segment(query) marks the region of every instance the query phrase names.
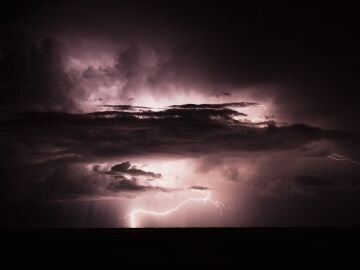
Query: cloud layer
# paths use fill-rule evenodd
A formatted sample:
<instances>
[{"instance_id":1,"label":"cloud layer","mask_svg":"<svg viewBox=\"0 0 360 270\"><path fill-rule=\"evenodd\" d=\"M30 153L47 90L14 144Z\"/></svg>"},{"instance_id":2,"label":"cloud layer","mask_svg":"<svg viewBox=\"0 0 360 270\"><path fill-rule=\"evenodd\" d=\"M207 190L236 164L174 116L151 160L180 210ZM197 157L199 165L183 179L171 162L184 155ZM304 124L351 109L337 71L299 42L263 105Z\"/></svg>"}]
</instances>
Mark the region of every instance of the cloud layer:
<instances>
[{"instance_id":1,"label":"cloud layer","mask_svg":"<svg viewBox=\"0 0 360 270\"><path fill-rule=\"evenodd\" d=\"M167 188L152 186L152 181L162 177L161 172L147 171L132 165L127 161L117 163L113 161L111 166L104 169L96 164L109 160L117 160L131 157L172 156L185 157L218 156L236 156L240 153L262 153L266 156L278 151L287 151L297 157L302 156L325 158L332 153L330 149L318 149L310 144L323 141L330 141L344 146L356 143L359 137L355 134L321 129L300 124L288 125L279 125L273 120L257 123L234 119L242 114L240 109L257 105L252 103L232 103L230 104L186 104L154 111L148 108L113 106L108 110L84 114L37 112L8 115L2 123L1 147L3 164L1 170L3 177L2 183L9 188L15 183L16 179L22 179L22 185L16 184L13 195L20 190L38 190L32 198L44 196L48 199L63 199L86 195L97 196L108 195L112 192L125 191L129 192L159 190L167 192ZM302 186L311 186L332 185L333 181L309 176L296 176L293 181ZM236 181L242 175L236 167L230 168L224 172L224 176ZM83 168L87 164L93 164L91 170ZM203 189L199 186L192 185L196 189ZM227 107L238 107L237 111ZM290 183L291 179L284 181Z\"/></svg>"}]
</instances>

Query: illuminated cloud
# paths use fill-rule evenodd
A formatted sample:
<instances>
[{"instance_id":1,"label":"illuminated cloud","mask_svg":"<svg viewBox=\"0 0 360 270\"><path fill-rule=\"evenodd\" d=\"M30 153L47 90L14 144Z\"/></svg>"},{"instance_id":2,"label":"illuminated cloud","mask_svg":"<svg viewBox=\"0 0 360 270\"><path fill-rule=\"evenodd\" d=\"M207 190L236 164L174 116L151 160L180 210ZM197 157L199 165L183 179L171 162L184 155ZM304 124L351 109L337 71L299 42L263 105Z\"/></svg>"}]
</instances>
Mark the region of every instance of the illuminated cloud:
<instances>
[{"instance_id":1,"label":"illuminated cloud","mask_svg":"<svg viewBox=\"0 0 360 270\"><path fill-rule=\"evenodd\" d=\"M106 111L84 114L52 113L48 112L15 114L2 124L4 130L2 144L2 148L8 148L9 158L14 159L13 166L26 166L23 172L14 171L10 168L2 167L3 174L7 175L6 180L10 185L13 178L22 178L26 187L28 181L36 193L45 194L51 199L63 199L87 196L108 196L108 191L163 191L170 190L168 186L158 185L156 181L161 180L162 172L152 172L131 164L129 161L118 162L114 161L107 168L96 164L103 159L128 159L128 156L137 157L162 155L189 156L213 155L217 156L236 155L241 152L271 154L275 151L290 151L292 156L302 156L326 158L330 152L326 150L308 150L317 149L310 145L326 139L335 143L356 141L358 136L350 133L325 130L305 125L288 125L278 126L272 120L264 127L234 119L240 112L230 110L226 106L239 106L240 108L254 105L251 103L235 103L237 104L186 105L154 111L149 108L142 109L117 106L115 111ZM222 176L236 182L243 178L251 170L242 164L236 165L229 164ZM206 189L200 185L191 185L192 189ZM93 163L90 172L82 166ZM307 181L294 181L302 185ZM213 167L218 166L216 160ZM268 174L276 174L270 170ZM285 179L290 178L290 173Z\"/></svg>"},{"instance_id":2,"label":"illuminated cloud","mask_svg":"<svg viewBox=\"0 0 360 270\"><path fill-rule=\"evenodd\" d=\"M340 9L327 6L288 9L275 5L251 8L251 3L217 5L189 2L104 1L53 3L41 1L30 8L21 8L15 3L0 23L0 213L2 217L0 224L34 224L37 215L39 224L50 222L49 216L55 215L54 223L83 219L76 225L129 226L129 221L122 218L133 211L140 209L159 214L175 209L170 216L139 214L138 224L146 226L235 226L326 224L360 224L358 182L360 176L359 129L359 82L356 64L358 59L357 24L351 21L352 16L339 20ZM210 198L226 204L222 217L213 208ZM114 212L105 217L100 215L110 210ZM73 210L73 216L62 218ZM101 213L94 214L101 204ZM45 213L33 209L47 209Z\"/></svg>"},{"instance_id":3,"label":"illuminated cloud","mask_svg":"<svg viewBox=\"0 0 360 270\"><path fill-rule=\"evenodd\" d=\"M129 175L134 176L139 176L157 178L161 178L161 174L158 174L151 172L144 171L140 169L138 169L134 166L131 167L131 165L129 161L114 165L111 168L111 172L113 172L118 173L118 172Z\"/></svg>"}]
</instances>

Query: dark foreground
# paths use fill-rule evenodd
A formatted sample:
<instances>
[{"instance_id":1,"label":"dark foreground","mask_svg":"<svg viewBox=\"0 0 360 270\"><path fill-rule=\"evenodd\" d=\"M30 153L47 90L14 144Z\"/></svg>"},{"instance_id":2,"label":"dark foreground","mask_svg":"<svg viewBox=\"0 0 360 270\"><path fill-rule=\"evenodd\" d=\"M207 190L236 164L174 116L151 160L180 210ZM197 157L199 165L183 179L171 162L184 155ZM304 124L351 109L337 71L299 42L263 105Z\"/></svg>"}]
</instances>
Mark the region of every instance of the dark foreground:
<instances>
[{"instance_id":1,"label":"dark foreground","mask_svg":"<svg viewBox=\"0 0 360 270\"><path fill-rule=\"evenodd\" d=\"M359 254L360 241L360 229L341 229L319 228L314 229L296 228L289 229L281 228L244 228L240 229L28 229L1 229L1 259L10 259L13 265L20 263L42 263L49 260L51 266L62 264L74 259L82 264L103 263L114 263L120 265L129 264L133 265L159 263L184 264L182 263L201 264L205 263L224 264L231 263L240 265L245 262L255 264L271 262L284 262L289 259L296 264L312 259L328 262L336 258L342 258L343 262L356 261Z\"/></svg>"}]
</instances>

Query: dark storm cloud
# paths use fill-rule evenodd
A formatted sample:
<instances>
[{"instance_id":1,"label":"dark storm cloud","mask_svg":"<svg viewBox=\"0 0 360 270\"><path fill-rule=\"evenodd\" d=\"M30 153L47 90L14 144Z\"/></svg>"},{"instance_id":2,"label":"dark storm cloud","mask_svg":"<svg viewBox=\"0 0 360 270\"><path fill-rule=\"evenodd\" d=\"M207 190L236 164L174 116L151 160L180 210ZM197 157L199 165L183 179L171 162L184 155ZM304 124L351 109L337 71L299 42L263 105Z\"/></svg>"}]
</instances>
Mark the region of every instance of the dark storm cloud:
<instances>
[{"instance_id":1,"label":"dark storm cloud","mask_svg":"<svg viewBox=\"0 0 360 270\"><path fill-rule=\"evenodd\" d=\"M147 187L142 186L137 184L136 181L136 180L122 179L122 180L115 182L111 182L106 188L114 191L142 191L146 190Z\"/></svg>"},{"instance_id":2,"label":"dark storm cloud","mask_svg":"<svg viewBox=\"0 0 360 270\"><path fill-rule=\"evenodd\" d=\"M236 111L228 108L229 107L245 107L254 105L257 103L251 103L244 102L240 103L211 104L194 104L174 105L159 111L153 111L151 108L135 106L125 105L107 105L106 107L112 108L117 111L105 111L92 113L87 115L93 115L100 118L102 117L106 118L110 116L144 117L155 118L172 118L176 117L194 119L199 119L207 121L211 117L220 117L226 119L230 119L235 116L247 116L247 114Z\"/></svg>"},{"instance_id":3,"label":"dark storm cloud","mask_svg":"<svg viewBox=\"0 0 360 270\"><path fill-rule=\"evenodd\" d=\"M346 188L354 189L360 187L360 180L359 175L354 175L348 176L346 175L341 177L337 176L331 176L323 177L308 175L298 175L293 178L293 181L298 185L303 187L318 188L335 188L333 189Z\"/></svg>"},{"instance_id":4,"label":"dark storm cloud","mask_svg":"<svg viewBox=\"0 0 360 270\"><path fill-rule=\"evenodd\" d=\"M116 72L127 79L123 90L130 92L126 98L137 98L129 95L135 89L141 88L144 84L156 87L167 84L194 84L210 95L218 93L229 97L244 87L253 86L252 95L260 100L270 98L274 100L278 114L291 121L357 130L354 125L360 100L358 92L357 65L358 60L357 17L350 6L345 8L329 4L325 6L313 4L309 6L241 3L228 2L218 5L200 1L196 3L186 1L176 2L157 1L150 3L143 1L105 1L62 3L37 1L25 5L20 14L16 4L4 18L2 28L7 35L2 43L2 74L6 74L7 80L1 80L3 97L2 103L6 105L19 103L25 106L35 103L42 107L52 106L61 109L71 107L71 101L67 96L67 80L60 71L56 71L56 80L52 79L54 69L43 63L40 68L27 64L25 53L8 52L9 45L25 43L21 52L27 52L26 45L45 36L61 37L65 41L75 36L88 42L105 39L114 44L121 43L128 44L127 49L120 51L115 58ZM145 43L158 52L165 47L168 57L150 72L143 64L139 49ZM47 76L29 75L34 70L47 70ZM43 59L44 49L40 45L34 55ZM20 98L15 103L15 96ZM258 85L265 86L258 89Z\"/></svg>"},{"instance_id":5,"label":"dark storm cloud","mask_svg":"<svg viewBox=\"0 0 360 270\"><path fill-rule=\"evenodd\" d=\"M232 107L239 108L243 108L247 107L256 106L260 104L253 102L235 102L233 103L228 103L206 104L190 104L172 105L168 107L171 109L164 112L170 112L175 111L176 113L176 109L182 109L184 113L186 109L192 110L196 109L209 110L213 110L228 109ZM111 108L115 110L124 111L130 111L141 110L146 113L147 110L149 114L151 109L152 108L143 107L143 106L121 105L104 105L101 107L107 108ZM240 114L245 116L247 115L245 114Z\"/></svg>"},{"instance_id":6,"label":"dark storm cloud","mask_svg":"<svg viewBox=\"0 0 360 270\"><path fill-rule=\"evenodd\" d=\"M208 118L212 116L216 116L230 119L231 117L236 116L246 116L246 114L237 112L233 110L227 109L218 110L205 108L205 109L198 110L190 109L185 109L181 108L183 109L169 109L159 112L148 112L142 113L145 115L163 117L171 117L178 116L184 118L195 118L207 120Z\"/></svg>"},{"instance_id":7,"label":"dark storm cloud","mask_svg":"<svg viewBox=\"0 0 360 270\"><path fill-rule=\"evenodd\" d=\"M315 176L305 175L299 175L294 178L294 181L298 184L303 186L318 187L330 187L333 185L332 181L328 179Z\"/></svg>"},{"instance_id":8,"label":"dark storm cloud","mask_svg":"<svg viewBox=\"0 0 360 270\"><path fill-rule=\"evenodd\" d=\"M140 106L124 105L101 105L101 107L115 109L113 110L125 111L129 110L130 111L143 109L147 109L149 108Z\"/></svg>"},{"instance_id":9,"label":"dark storm cloud","mask_svg":"<svg viewBox=\"0 0 360 270\"><path fill-rule=\"evenodd\" d=\"M131 109L126 108L125 111L110 111L96 112L87 114L98 118L106 118L119 116L128 117L137 117L160 118L170 118L179 117L185 119L192 119L207 120L211 117L220 117L226 119L230 119L234 116L246 116L248 115L237 111L225 108L217 109L201 107L203 105L199 105L198 109L191 108L182 107L184 108L174 108L166 109L159 111L152 111L149 107L141 111L137 112L126 111Z\"/></svg>"},{"instance_id":10,"label":"dark storm cloud","mask_svg":"<svg viewBox=\"0 0 360 270\"><path fill-rule=\"evenodd\" d=\"M160 172L151 172L135 167L125 161L135 157L170 155L197 157L209 154L215 159L204 167L220 166L224 156L254 155L255 175L246 182L246 164L230 163L224 165L224 178L254 187L272 190L277 194L291 194L301 191L330 191L338 195L321 200L324 206L332 205L338 220L352 207L339 207L338 202L347 200L345 189L351 190L354 202L358 201L358 186L359 172L356 164L342 164L327 157L334 152L331 147L321 147L315 143L330 141L337 147L347 149L354 160L360 160L358 126L360 94L358 77L359 71L358 9L350 6L344 8L329 3L325 5L255 4L224 1L214 4L208 1L104 1L53 2L49 1L14 1L0 19L0 206L8 203L37 202L134 195L146 192L171 191L150 185ZM135 104L140 96L164 97L171 102L182 90L191 89L201 96L233 103L221 104L179 104L156 111L140 106L114 105L106 100L110 88L119 103ZM261 215L281 216L281 221L294 217L301 225L305 217L296 210L296 199L277 203L266 197L264 211L249 211ZM281 125L268 119L259 124L235 120L234 117L247 117L240 109L257 105L271 101L272 107L270 112L288 123L302 123ZM88 101L107 106L105 112L101 111L85 114L74 114ZM358 223L358 210L355 214L347 214L348 224ZM329 213L319 203L318 222ZM72 56L82 67L78 70L69 65ZM104 169L98 163L112 159L111 166ZM205 186L188 186L189 189L207 190ZM112 56L104 62L100 61L104 54ZM285 217L282 210L288 206L289 216ZM276 156L277 152L286 152L285 157ZM315 206L307 201L303 205ZM86 62L93 59L95 64Z\"/></svg>"},{"instance_id":11,"label":"dark storm cloud","mask_svg":"<svg viewBox=\"0 0 360 270\"><path fill-rule=\"evenodd\" d=\"M62 149L58 155L74 154L88 158L100 156L105 156L135 154L191 154L221 151L259 151L301 148L309 142L327 139L351 144L356 142L358 136L350 133L335 131L330 131L299 124L284 126L276 126L276 122L268 122L268 127L260 128L250 123L233 120L232 115L242 114L228 109L165 109L161 111L130 112L112 111L84 114L52 113L37 113L15 114L13 120L2 122L4 141L11 141L23 145L30 153L42 151L42 145L46 144L56 149ZM139 169L128 169L128 173L140 173Z\"/></svg>"},{"instance_id":12,"label":"dark storm cloud","mask_svg":"<svg viewBox=\"0 0 360 270\"><path fill-rule=\"evenodd\" d=\"M354 144L358 140L358 136L350 133L324 130L320 128L301 125L276 126L275 122L269 122L267 127L260 127L235 120L230 116L234 113L225 108L213 109L194 108L176 109L165 109L155 112L142 112L127 110L122 110L82 114L38 112L8 115L1 123L2 132L0 136L1 158L4 162L1 167L2 184L7 191L1 199L17 198L22 195L33 200L57 200L72 199L87 196L110 196L109 192L168 191L151 185L147 180L161 177L160 173L147 171L133 166L127 161L113 164L106 170L97 165L98 160L110 158L119 158L128 156L165 155L195 156L207 154L231 153L235 154L241 151L254 152L269 152L283 150L295 151L306 154L310 151L306 145L325 139L339 143ZM92 170L85 169L83 164L93 164ZM324 159L329 153L322 151Z\"/></svg>"},{"instance_id":13,"label":"dark storm cloud","mask_svg":"<svg viewBox=\"0 0 360 270\"><path fill-rule=\"evenodd\" d=\"M166 192L175 191L171 189L154 186L144 185L139 184L135 178L131 178L133 179L122 179L118 181L109 183L107 187L106 188L114 192L138 192L159 191Z\"/></svg>"},{"instance_id":14,"label":"dark storm cloud","mask_svg":"<svg viewBox=\"0 0 360 270\"><path fill-rule=\"evenodd\" d=\"M260 85L268 85L270 89L252 89L252 94L260 99L268 97L274 99L278 114L282 114L291 121L298 121L352 129L358 129L353 124L356 118L359 103L357 74L358 68L353 64L360 58L356 48L359 42L355 38L357 20L350 7L345 10L331 5L325 6L299 7L288 9L274 5L273 7L267 6L258 6L252 10L236 8L231 13L230 9L216 11L209 7L209 14L199 17L191 40L177 49L172 60L172 66L177 67L179 74L186 74L190 77L207 78L211 85L222 85L235 88Z\"/></svg>"},{"instance_id":15,"label":"dark storm cloud","mask_svg":"<svg viewBox=\"0 0 360 270\"><path fill-rule=\"evenodd\" d=\"M118 172L126 174L133 176L142 176L156 178L161 178L161 174L159 174L142 170L135 167L133 166L132 168L130 162L127 162L129 161L118 164L117 164L111 167L111 171L114 172Z\"/></svg>"},{"instance_id":16,"label":"dark storm cloud","mask_svg":"<svg viewBox=\"0 0 360 270\"><path fill-rule=\"evenodd\" d=\"M67 160L52 159L42 154L43 162L37 163L29 157L28 164L24 164L13 162L11 166L5 165L0 167L0 173L2 177L1 184L6 192L1 197L1 202L21 203L29 201L34 202L69 201L70 200L91 200L114 196L122 192L124 196L131 195L135 195L139 192L149 192L153 191L170 192L175 191L174 189L158 187L154 185L150 185L150 179L141 180L140 178L149 177L158 178L162 176L156 173L132 170L123 172L103 171L96 165L93 166L93 170L89 171L86 167L87 162L80 160L67 159Z\"/></svg>"},{"instance_id":17,"label":"dark storm cloud","mask_svg":"<svg viewBox=\"0 0 360 270\"><path fill-rule=\"evenodd\" d=\"M126 161L128 162L124 162L119 164L114 165L111 167L111 171L120 172L124 172L128 171L128 168L129 170L131 166L130 162Z\"/></svg>"},{"instance_id":18,"label":"dark storm cloud","mask_svg":"<svg viewBox=\"0 0 360 270\"><path fill-rule=\"evenodd\" d=\"M204 186L194 185L192 186L190 186L189 189L200 190L209 190L209 188Z\"/></svg>"},{"instance_id":19,"label":"dark storm cloud","mask_svg":"<svg viewBox=\"0 0 360 270\"><path fill-rule=\"evenodd\" d=\"M302 152L301 147L291 150L279 152L271 151L265 154L263 151L261 155L254 153L242 153L240 157L236 158L230 158L227 156L212 156L203 160L198 169L200 172L208 172L214 170L220 170L224 179L237 182L237 183L247 187L256 189L261 194L271 194L277 196L288 196L290 197L295 195L316 196L323 192L337 191L342 192L354 191L359 189L360 179L360 169L359 165L351 163L342 163L327 158L327 145L323 141L318 143L323 147L323 153Z\"/></svg>"},{"instance_id":20,"label":"dark storm cloud","mask_svg":"<svg viewBox=\"0 0 360 270\"><path fill-rule=\"evenodd\" d=\"M175 105L169 106L173 108L188 109L224 109L230 107L240 107L238 108L248 107L256 105L260 105L258 103L250 102L238 102L234 103L230 103L210 104L189 104Z\"/></svg>"},{"instance_id":21,"label":"dark storm cloud","mask_svg":"<svg viewBox=\"0 0 360 270\"><path fill-rule=\"evenodd\" d=\"M15 166L17 168L2 170L6 177L2 181L8 192L1 197L3 202L17 203L30 202L42 202L62 200L71 200L86 197L95 197L104 195L104 184L109 180L97 178L88 174L80 164L76 163L65 164L59 163L53 163L25 165L19 164Z\"/></svg>"},{"instance_id":22,"label":"dark storm cloud","mask_svg":"<svg viewBox=\"0 0 360 270\"><path fill-rule=\"evenodd\" d=\"M33 43L29 45L24 41L14 48L4 49L4 55L0 61L0 89L2 97L0 103L3 106L7 106L14 110L25 110L29 109L48 110L69 110L73 109L75 103L71 96L72 83L69 77L64 71L62 64L62 44L56 40L51 38L47 38L38 43Z\"/></svg>"},{"instance_id":23,"label":"dark storm cloud","mask_svg":"<svg viewBox=\"0 0 360 270\"><path fill-rule=\"evenodd\" d=\"M113 176L118 179L123 178L121 179L126 179L126 176L129 176L136 180L137 177L144 177L148 179L146 180L153 180L153 178L160 178L163 176L159 173L156 173L139 169L135 166L131 166L131 163L128 161L117 164L113 165L112 165L110 169L105 171L101 169L99 165L94 165L93 167L93 171L95 172Z\"/></svg>"}]
</instances>

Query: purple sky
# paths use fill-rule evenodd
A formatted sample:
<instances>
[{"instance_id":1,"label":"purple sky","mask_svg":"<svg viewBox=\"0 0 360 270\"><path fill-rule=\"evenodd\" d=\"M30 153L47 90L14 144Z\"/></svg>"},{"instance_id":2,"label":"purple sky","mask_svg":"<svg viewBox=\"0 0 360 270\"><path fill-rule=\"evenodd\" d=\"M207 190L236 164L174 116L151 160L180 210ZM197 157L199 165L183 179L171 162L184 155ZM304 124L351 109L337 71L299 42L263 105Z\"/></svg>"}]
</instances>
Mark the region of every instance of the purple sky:
<instances>
[{"instance_id":1,"label":"purple sky","mask_svg":"<svg viewBox=\"0 0 360 270\"><path fill-rule=\"evenodd\" d=\"M180 2L171 4L158 1L153 3L100 1L89 3L83 1L59 4L37 0L33 3L9 6L9 13L0 23L1 34L0 49L0 119L2 128L0 144L0 196L1 226L98 227L205 227L358 225L360 221L358 212L360 164L358 115L359 97L356 63L358 56L355 21L351 13L341 22L334 16L349 12L332 6L307 8L303 7L220 4Z\"/></svg>"}]
</instances>

